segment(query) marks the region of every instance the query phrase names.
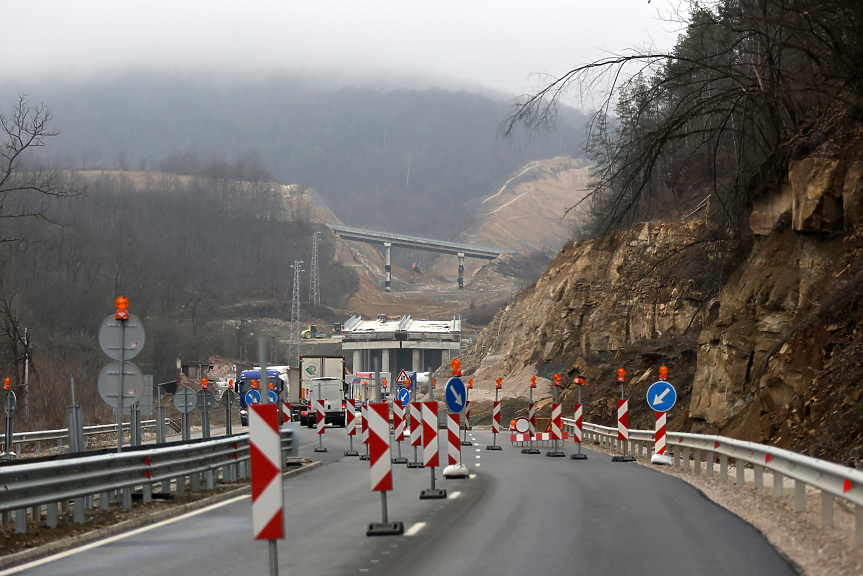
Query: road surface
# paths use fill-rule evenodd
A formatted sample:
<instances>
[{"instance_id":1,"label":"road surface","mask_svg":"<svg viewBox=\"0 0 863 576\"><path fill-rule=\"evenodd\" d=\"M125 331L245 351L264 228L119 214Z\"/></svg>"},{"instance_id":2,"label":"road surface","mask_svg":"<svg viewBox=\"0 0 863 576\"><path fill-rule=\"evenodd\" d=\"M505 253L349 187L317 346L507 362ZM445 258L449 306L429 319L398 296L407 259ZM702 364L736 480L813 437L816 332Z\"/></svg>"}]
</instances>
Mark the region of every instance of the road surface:
<instances>
[{"instance_id":1,"label":"road surface","mask_svg":"<svg viewBox=\"0 0 863 576\"><path fill-rule=\"evenodd\" d=\"M280 575L444 575L487 576L561 573L608 576L687 575L779 576L797 574L760 533L680 480L633 463L611 463L610 456L587 451L587 461L522 454L507 443L500 453L483 449L492 440L490 431L473 432L474 447L462 447L463 461L472 472L471 479L443 480L437 468L437 485L448 490L447 500L419 500L419 491L430 486L430 470L394 465L394 491L388 494L389 519L404 521L406 536L366 537L367 523L381 520L380 495L370 491L369 462L342 456L348 444L344 429L328 429L324 441L328 453L313 453L318 438L311 430L301 429L301 454L324 461L321 467L287 479L284 484L287 521L286 539L278 543ZM0 573L34 575L88 575L239 576L268 574L267 543L253 540L249 496L171 520L33 565ZM413 449L402 443L402 454L412 459Z\"/></svg>"}]
</instances>

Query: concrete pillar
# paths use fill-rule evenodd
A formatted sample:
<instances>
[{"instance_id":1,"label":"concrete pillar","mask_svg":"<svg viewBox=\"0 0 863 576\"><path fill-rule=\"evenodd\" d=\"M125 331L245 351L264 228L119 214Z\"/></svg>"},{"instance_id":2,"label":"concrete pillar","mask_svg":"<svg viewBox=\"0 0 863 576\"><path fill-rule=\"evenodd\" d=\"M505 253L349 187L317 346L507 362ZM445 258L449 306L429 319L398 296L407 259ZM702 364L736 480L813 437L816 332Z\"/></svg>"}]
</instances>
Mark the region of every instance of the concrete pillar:
<instances>
[{"instance_id":1,"label":"concrete pillar","mask_svg":"<svg viewBox=\"0 0 863 576\"><path fill-rule=\"evenodd\" d=\"M464 285L464 261L465 257L464 253L457 253L458 261L458 289L463 289Z\"/></svg>"},{"instance_id":2,"label":"concrete pillar","mask_svg":"<svg viewBox=\"0 0 863 576\"><path fill-rule=\"evenodd\" d=\"M353 373L355 374L360 371L362 371L362 351L356 348L353 352Z\"/></svg>"},{"instance_id":3,"label":"concrete pillar","mask_svg":"<svg viewBox=\"0 0 863 576\"><path fill-rule=\"evenodd\" d=\"M385 292L391 292L391 243L386 242L384 243L385 255Z\"/></svg>"},{"instance_id":4,"label":"concrete pillar","mask_svg":"<svg viewBox=\"0 0 863 576\"><path fill-rule=\"evenodd\" d=\"M422 367L421 358L421 350L416 348L412 349L412 371L417 372L421 371Z\"/></svg>"},{"instance_id":5,"label":"concrete pillar","mask_svg":"<svg viewBox=\"0 0 863 576\"><path fill-rule=\"evenodd\" d=\"M390 349L381 349L381 353L382 357L381 362L381 367L380 372L391 372L390 367Z\"/></svg>"}]
</instances>

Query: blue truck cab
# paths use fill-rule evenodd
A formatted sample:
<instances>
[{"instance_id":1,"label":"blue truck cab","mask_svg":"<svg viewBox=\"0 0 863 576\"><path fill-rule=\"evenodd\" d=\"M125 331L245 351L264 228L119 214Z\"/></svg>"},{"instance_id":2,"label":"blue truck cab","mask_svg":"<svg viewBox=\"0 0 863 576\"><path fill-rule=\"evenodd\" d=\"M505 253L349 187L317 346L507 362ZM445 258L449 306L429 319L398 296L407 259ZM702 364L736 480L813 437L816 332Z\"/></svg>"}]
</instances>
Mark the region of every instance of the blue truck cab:
<instances>
[{"instance_id":1,"label":"blue truck cab","mask_svg":"<svg viewBox=\"0 0 863 576\"><path fill-rule=\"evenodd\" d=\"M241 425L248 426L248 407L246 395L249 391L253 389L253 382L256 383L258 391L262 396L267 392L261 389L261 370L259 369L246 370L241 372L240 379L236 382L234 390L239 399L240 405L240 413ZM287 375L281 374L278 370L267 368L268 383L272 383L273 390L280 399L282 398L282 392L287 390Z\"/></svg>"}]
</instances>

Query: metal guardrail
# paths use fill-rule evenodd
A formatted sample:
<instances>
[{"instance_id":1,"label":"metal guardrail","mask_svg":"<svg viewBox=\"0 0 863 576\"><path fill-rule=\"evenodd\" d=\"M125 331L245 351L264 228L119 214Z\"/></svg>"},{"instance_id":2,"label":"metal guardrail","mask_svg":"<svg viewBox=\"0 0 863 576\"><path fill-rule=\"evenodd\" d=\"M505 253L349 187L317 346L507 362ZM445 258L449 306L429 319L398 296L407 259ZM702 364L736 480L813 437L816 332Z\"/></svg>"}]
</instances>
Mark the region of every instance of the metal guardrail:
<instances>
[{"instance_id":1,"label":"metal guardrail","mask_svg":"<svg viewBox=\"0 0 863 576\"><path fill-rule=\"evenodd\" d=\"M249 453L249 433L239 435L190 442L165 444L154 448L138 448L127 452L72 456L31 463L23 462L0 468L0 512L5 523L14 512L16 532L26 533L28 510L32 520L39 521L44 517L49 527L57 527L58 507L68 512L71 503L74 522L83 523L85 509L94 507L97 500L100 508L107 510L111 503L119 500L126 509L131 507L133 491L140 493L144 503L151 501L155 494L164 498L174 492L181 497L186 494L188 480L191 491L200 490L202 481L211 490L218 479L229 482L250 476ZM297 455L299 424L287 423L281 429L282 451L284 457Z\"/></svg>"},{"instance_id":2,"label":"metal guardrail","mask_svg":"<svg viewBox=\"0 0 863 576\"><path fill-rule=\"evenodd\" d=\"M13 433L13 443L16 447L16 453L20 456L22 444L34 443L36 456L41 453L41 443L48 441L57 441L58 451L62 450L64 439L68 443L69 434L68 429L59 429L55 430L49 430ZM83 427L85 438L89 439L95 436L97 440L97 447L101 447L103 435L109 435L116 434L117 424L108 424ZM141 421L141 430L155 429L157 421L153 420ZM123 431L130 432L130 423L123 423ZM5 442L5 434L0 434L0 446Z\"/></svg>"},{"instance_id":3,"label":"metal guardrail","mask_svg":"<svg viewBox=\"0 0 863 576\"><path fill-rule=\"evenodd\" d=\"M714 476L717 455L720 481L728 481L729 458L734 460L736 483L742 486L746 481L746 466L752 467L755 489L764 490L764 470L770 471L773 478L772 495L777 498L784 496L784 477L794 480L794 512L804 512L806 505L806 487L810 486L820 491L821 498L820 523L823 528L833 527L834 498L839 498L854 505L855 525L855 546L863 546L863 471L858 470L779 448L721 436L674 432L666 432L666 453L673 455L672 466L689 470L691 463L695 473L701 473L702 463L708 476ZM602 445L622 450L622 441L618 440L618 429L583 422L583 438ZM654 431L629 430L630 453L651 458L654 446ZM571 431L576 427L573 419L563 418L564 428Z\"/></svg>"}]
</instances>

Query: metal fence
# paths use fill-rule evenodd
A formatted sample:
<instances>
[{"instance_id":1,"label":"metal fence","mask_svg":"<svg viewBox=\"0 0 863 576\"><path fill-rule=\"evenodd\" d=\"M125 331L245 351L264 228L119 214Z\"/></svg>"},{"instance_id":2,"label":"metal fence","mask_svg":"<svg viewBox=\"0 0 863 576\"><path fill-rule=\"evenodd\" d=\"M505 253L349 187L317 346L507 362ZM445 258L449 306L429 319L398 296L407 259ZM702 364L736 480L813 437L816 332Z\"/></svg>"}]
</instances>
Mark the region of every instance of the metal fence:
<instances>
[{"instance_id":1,"label":"metal fence","mask_svg":"<svg viewBox=\"0 0 863 576\"><path fill-rule=\"evenodd\" d=\"M764 472L768 471L772 476L772 495L777 498L784 496L784 477L794 480L794 512L804 512L806 505L806 487L811 486L820 492L820 523L823 528L833 527L834 498L838 498L854 505L855 525L854 546L863 546L863 471L858 470L775 447L720 436L675 432L666 432L666 450L674 466L699 473L703 472L714 477L718 469L719 479L724 482L728 480L730 460L733 464L736 484L743 486L746 481L746 469L751 468L755 489L764 490ZM605 446L622 450L622 441L618 440L618 429L583 422L584 439ZM651 458L654 446L654 431L629 430L630 453ZM571 431L575 428L575 420L564 418L564 428Z\"/></svg>"},{"instance_id":2,"label":"metal fence","mask_svg":"<svg viewBox=\"0 0 863 576\"><path fill-rule=\"evenodd\" d=\"M16 532L26 533L28 514L33 521L46 520L48 527L57 527L58 508L64 512L72 511L74 522L83 523L85 509L98 507L106 511L111 503L120 501L125 509L131 508L133 493L147 503L155 497L166 498L173 493L183 497L188 489L198 491L202 485L211 490L217 480L228 482L249 476L249 434L245 433L233 436L159 445L155 447L136 447L120 453L115 452L96 454L81 453L0 467L0 513L5 523L14 513ZM298 455L298 424L287 423L281 428L282 450L285 457Z\"/></svg>"},{"instance_id":3,"label":"metal fence","mask_svg":"<svg viewBox=\"0 0 863 576\"><path fill-rule=\"evenodd\" d=\"M43 442L56 442L58 452L62 451L64 443L69 444L69 430L63 429L13 433L12 437L16 453L20 456L22 452L22 444L33 444L36 456L41 455L41 446ZM84 434L88 442L91 438L95 438L97 447L101 448L104 436L108 436L108 442L116 441L117 424L108 424L107 425L87 426L83 427ZM155 430L157 422L156 420L141 421L141 430ZM123 428L128 434L131 430L130 423L124 423ZM0 434L0 447L5 441L5 434Z\"/></svg>"}]
</instances>

